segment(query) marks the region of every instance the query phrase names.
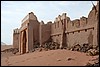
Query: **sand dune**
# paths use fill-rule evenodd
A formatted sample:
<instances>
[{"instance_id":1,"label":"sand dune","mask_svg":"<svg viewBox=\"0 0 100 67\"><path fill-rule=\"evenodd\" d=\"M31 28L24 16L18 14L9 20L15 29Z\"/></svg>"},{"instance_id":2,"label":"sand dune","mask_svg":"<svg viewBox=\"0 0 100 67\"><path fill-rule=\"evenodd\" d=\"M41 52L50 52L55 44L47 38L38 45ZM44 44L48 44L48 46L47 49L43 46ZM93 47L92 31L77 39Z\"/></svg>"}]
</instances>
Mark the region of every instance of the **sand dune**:
<instances>
[{"instance_id":1,"label":"sand dune","mask_svg":"<svg viewBox=\"0 0 100 67\"><path fill-rule=\"evenodd\" d=\"M14 56L6 57L1 58L1 65L4 66L82 66L87 65L85 64L89 62L93 63L94 62L90 60L97 58L95 57L99 57L97 56L86 56L86 53L76 52L78 51L63 50L57 49L59 50L53 50L47 51L37 52L29 53L21 55Z\"/></svg>"}]
</instances>

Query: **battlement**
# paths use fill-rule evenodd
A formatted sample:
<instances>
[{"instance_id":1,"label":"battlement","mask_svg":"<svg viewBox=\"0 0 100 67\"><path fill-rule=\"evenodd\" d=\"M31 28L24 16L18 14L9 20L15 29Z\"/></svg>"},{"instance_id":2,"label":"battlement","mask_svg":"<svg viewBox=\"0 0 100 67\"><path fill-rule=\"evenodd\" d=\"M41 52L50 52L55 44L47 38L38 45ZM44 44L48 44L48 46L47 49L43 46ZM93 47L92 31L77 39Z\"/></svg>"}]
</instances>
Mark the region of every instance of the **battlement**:
<instances>
[{"instance_id":1,"label":"battlement","mask_svg":"<svg viewBox=\"0 0 100 67\"><path fill-rule=\"evenodd\" d=\"M22 21L22 24L28 20L37 20L36 14L35 16L33 12L29 12L31 13L28 13L28 15L26 15Z\"/></svg>"},{"instance_id":2,"label":"battlement","mask_svg":"<svg viewBox=\"0 0 100 67\"><path fill-rule=\"evenodd\" d=\"M40 25L43 25L44 23L44 21L42 21L41 20Z\"/></svg>"},{"instance_id":3,"label":"battlement","mask_svg":"<svg viewBox=\"0 0 100 67\"><path fill-rule=\"evenodd\" d=\"M56 17L54 22L58 22L62 20L66 19L66 13L62 13L62 15L58 15L58 17Z\"/></svg>"},{"instance_id":4,"label":"battlement","mask_svg":"<svg viewBox=\"0 0 100 67\"><path fill-rule=\"evenodd\" d=\"M13 30L14 35L15 34L19 34L19 29L17 28Z\"/></svg>"},{"instance_id":5,"label":"battlement","mask_svg":"<svg viewBox=\"0 0 100 67\"><path fill-rule=\"evenodd\" d=\"M87 19L89 19L83 16L79 18L81 19L79 19L71 20L70 17L66 16L67 14L68 13L64 13L61 15L57 15L59 16L55 18L54 23L52 23L53 27L53 29L57 28L59 28L59 25L61 29L62 28L61 24L62 26L62 21L63 23L65 19L65 21L66 25L65 25L67 29L73 29L87 26L87 22L88 24ZM55 28L54 27L55 25Z\"/></svg>"}]
</instances>

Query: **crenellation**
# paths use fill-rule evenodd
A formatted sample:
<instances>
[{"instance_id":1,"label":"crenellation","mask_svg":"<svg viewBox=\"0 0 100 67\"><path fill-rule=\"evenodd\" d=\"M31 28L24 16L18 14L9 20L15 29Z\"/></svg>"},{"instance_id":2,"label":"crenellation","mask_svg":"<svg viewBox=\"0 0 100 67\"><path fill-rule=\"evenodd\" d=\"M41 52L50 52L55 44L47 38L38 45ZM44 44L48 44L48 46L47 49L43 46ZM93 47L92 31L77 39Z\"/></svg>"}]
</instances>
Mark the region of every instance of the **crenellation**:
<instances>
[{"instance_id":1,"label":"crenellation","mask_svg":"<svg viewBox=\"0 0 100 67\"><path fill-rule=\"evenodd\" d=\"M69 17L66 17L66 22L67 20L66 27L68 31L69 27L72 27L70 26L71 22L71 21Z\"/></svg>"},{"instance_id":2,"label":"crenellation","mask_svg":"<svg viewBox=\"0 0 100 67\"><path fill-rule=\"evenodd\" d=\"M44 23L44 21L42 21L41 20L40 25L43 25Z\"/></svg>"},{"instance_id":3,"label":"crenellation","mask_svg":"<svg viewBox=\"0 0 100 67\"><path fill-rule=\"evenodd\" d=\"M58 15L58 21L62 20L61 19L61 15Z\"/></svg>"},{"instance_id":4,"label":"crenellation","mask_svg":"<svg viewBox=\"0 0 100 67\"><path fill-rule=\"evenodd\" d=\"M14 35L15 34L18 34L19 33L19 29L17 28L13 30Z\"/></svg>"},{"instance_id":5,"label":"crenellation","mask_svg":"<svg viewBox=\"0 0 100 67\"><path fill-rule=\"evenodd\" d=\"M61 21L62 20L66 19L66 13L63 13L61 17Z\"/></svg>"},{"instance_id":6,"label":"crenellation","mask_svg":"<svg viewBox=\"0 0 100 67\"><path fill-rule=\"evenodd\" d=\"M35 20L36 22L37 19L36 14L35 16L33 12L30 12L29 15L30 20Z\"/></svg>"},{"instance_id":7,"label":"crenellation","mask_svg":"<svg viewBox=\"0 0 100 67\"><path fill-rule=\"evenodd\" d=\"M76 19L72 21L72 25L73 29L81 27L80 26L80 20L78 19Z\"/></svg>"},{"instance_id":8,"label":"crenellation","mask_svg":"<svg viewBox=\"0 0 100 67\"><path fill-rule=\"evenodd\" d=\"M52 21L48 21L50 22L47 22L47 24L52 24Z\"/></svg>"},{"instance_id":9,"label":"crenellation","mask_svg":"<svg viewBox=\"0 0 100 67\"><path fill-rule=\"evenodd\" d=\"M80 18L80 27L84 27L87 26L87 18L83 16Z\"/></svg>"},{"instance_id":10,"label":"crenellation","mask_svg":"<svg viewBox=\"0 0 100 67\"><path fill-rule=\"evenodd\" d=\"M54 21L54 22L58 22L58 18L56 17Z\"/></svg>"}]
</instances>

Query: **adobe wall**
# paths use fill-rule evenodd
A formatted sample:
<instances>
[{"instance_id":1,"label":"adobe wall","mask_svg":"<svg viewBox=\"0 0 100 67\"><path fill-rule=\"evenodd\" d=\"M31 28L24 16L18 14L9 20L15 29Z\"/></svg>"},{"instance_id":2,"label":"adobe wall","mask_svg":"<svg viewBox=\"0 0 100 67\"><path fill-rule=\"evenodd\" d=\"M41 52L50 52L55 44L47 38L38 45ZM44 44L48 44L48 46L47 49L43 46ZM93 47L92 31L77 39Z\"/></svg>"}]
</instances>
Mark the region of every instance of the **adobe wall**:
<instances>
[{"instance_id":1,"label":"adobe wall","mask_svg":"<svg viewBox=\"0 0 100 67\"><path fill-rule=\"evenodd\" d=\"M30 13L29 17L28 30L28 43L29 51L33 49L34 43L35 42L39 42L39 23L36 16L32 13Z\"/></svg>"},{"instance_id":2,"label":"adobe wall","mask_svg":"<svg viewBox=\"0 0 100 67\"><path fill-rule=\"evenodd\" d=\"M62 26L61 22L58 17L57 17L51 27L51 36L54 42L58 42L56 43L61 44L61 36L62 30ZM61 17L60 14L59 17Z\"/></svg>"},{"instance_id":3,"label":"adobe wall","mask_svg":"<svg viewBox=\"0 0 100 67\"><path fill-rule=\"evenodd\" d=\"M56 42L61 45L59 46L62 47L63 45L63 41L62 43L64 36L63 38L63 34L64 24L66 29L66 24L67 22L66 17L66 13L61 14L63 15L58 15L58 18L57 16L54 22L51 27L51 36L54 42Z\"/></svg>"},{"instance_id":4,"label":"adobe wall","mask_svg":"<svg viewBox=\"0 0 100 67\"><path fill-rule=\"evenodd\" d=\"M46 24L45 25L43 21L41 21L40 24L40 46L42 46L44 42L45 42L50 38L51 34L51 26L52 22L51 21Z\"/></svg>"},{"instance_id":5,"label":"adobe wall","mask_svg":"<svg viewBox=\"0 0 100 67\"><path fill-rule=\"evenodd\" d=\"M84 29L79 29L79 31L74 30L74 32L71 32L67 34L67 41L68 47L69 47L73 46L77 44L81 45L85 43L88 43L93 45L93 30L94 32L93 28L87 29L88 28Z\"/></svg>"},{"instance_id":6,"label":"adobe wall","mask_svg":"<svg viewBox=\"0 0 100 67\"><path fill-rule=\"evenodd\" d=\"M19 29L17 28L18 29L14 29L13 32L13 48L19 48Z\"/></svg>"},{"instance_id":7,"label":"adobe wall","mask_svg":"<svg viewBox=\"0 0 100 67\"><path fill-rule=\"evenodd\" d=\"M75 24L74 28L72 24L72 31L71 29L69 30L74 32L70 34L71 33L67 34L68 42L66 42L70 45L69 46L77 44L77 43L81 45L81 44L86 43L90 44L94 46L97 45L97 24L98 26L97 22L99 19L97 21L97 16L96 18L97 14L95 14L95 11L93 7L88 16L88 18L84 17L82 17L79 19L79 23L77 20L77 22L73 21L71 21L75 23ZM79 27L76 26L80 25L79 26Z\"/></svg>"},{"instance_id":8,"label":"adobe wall","mask_svg":"<svg viewBox=\"0 0 100 67\"><path fill-rule=\"evenodd\" d=\"M88 42L87 37L88 39L88 34L89 30L87 31L86 32L87 28L86 26L87 22L87 18L85 17L81 17L80 19L76 19L71 21L69 17L68 16L68 21L67 26L68 24L66 32L67 36L67 43L68 47L70 47L74 45L79 44L81 45L85 43L88 43L87 40Z\"/></svg>"},{"instance_id":9,"label":"adobe wall","mask_svg":"<svg viewBox=\"0 0 100 67\"><path fill-rule=\"evenodd\" d=\"M78 44L83 45L81 44L87 43L94 46L97 45L97 26L98 24L97 23L98 19L97 21L97 16L98 14L95 14L95 9L94 11L93 7L88 16L88 18L87 18L83 16L79 19L71 20L70 19L67 15L66 18L66 35L67 33L66 40L67 46L70 47L75 45ZM61 44L62 40L62 24L60 22L59 20L58 22L59 16L54 22L51 27L51 30L52 34L51 32L52 39L56 42L60 42ZM63 14L62 16L58 15L62 18ZM97 6L96 6L97 8L99 7ZM58 24L59 21L59 26ZM96 12L98 13L98 11ZM63 21L62 19L61 21ZM59 34L61 35L58 35Z\"/></svg>"},{"instance_id":10,"label":"adobe wall","mask_svg":"<svg viewBox=\"0 0 100 67\"><path fill-rule=\"evenodd\" d=\"M100 38L98 36L99 35L99 18L98 17L99 17L99 2L98 1L96 6L96 11L94 7L92 9L90 12L88 16L88 22L94 23L93 26L94 26L94 32L93 33L94 34L93 44L95 48L95 45L98 45L98 43L99 42L97 38ZM94 22L95 22L95 23Z\"/></svg>"}]
</instances>

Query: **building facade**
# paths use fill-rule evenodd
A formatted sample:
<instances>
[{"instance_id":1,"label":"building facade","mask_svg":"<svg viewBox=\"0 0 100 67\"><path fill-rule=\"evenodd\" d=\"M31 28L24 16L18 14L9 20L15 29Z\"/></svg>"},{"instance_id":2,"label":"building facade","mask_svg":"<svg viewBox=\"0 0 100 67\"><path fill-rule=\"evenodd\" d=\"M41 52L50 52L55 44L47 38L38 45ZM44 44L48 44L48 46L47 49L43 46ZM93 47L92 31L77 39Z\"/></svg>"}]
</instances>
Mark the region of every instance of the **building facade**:
<instances>
[{"instance_id":1,"label":"building facade","mask_svg":"<svg viewBox=\"0 0 100 67\"><path fill-rule=\"evenodd\" d=\"M99 33L98 32L99 28L98 24L99 20L97 17L99 16L99 2L97 2L96 8L96 10L94 6L91 11L89 13L87 18L83 16L79 19L71 20L70 17L67 16L67 13L63 13L62 15L57 15L59 16L55 18L54 22L50 21L51 22L47 22L47 24L43 24L45 23L43 21L39 22L37 18L34 14L33 12L29 13L22 21L22 22L21 26L19 30L18 37L18 39L14 39L13 44L13 45L18 45L19 47L19 52L22 54L30 51L35 48L34 47L35 43L37 43L41 46L45 44L43 43L48 40L50 38L52 38L53 41L58 43L59 45L60 43L60 48L63 47L69 47L69 48L77 44L81 45L85 43L86 43L93 46L94 47L98 45L98 37ZM17 37L14 33L14 38L16 38ZM16 43L17 41L17 44Z\"/></svg>"}]
</instances>

